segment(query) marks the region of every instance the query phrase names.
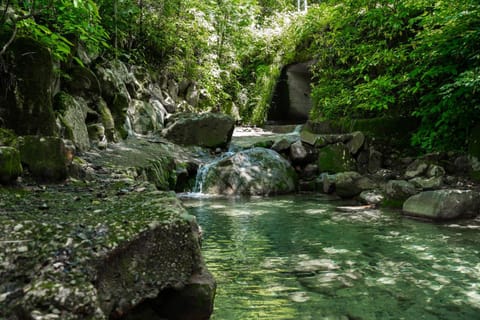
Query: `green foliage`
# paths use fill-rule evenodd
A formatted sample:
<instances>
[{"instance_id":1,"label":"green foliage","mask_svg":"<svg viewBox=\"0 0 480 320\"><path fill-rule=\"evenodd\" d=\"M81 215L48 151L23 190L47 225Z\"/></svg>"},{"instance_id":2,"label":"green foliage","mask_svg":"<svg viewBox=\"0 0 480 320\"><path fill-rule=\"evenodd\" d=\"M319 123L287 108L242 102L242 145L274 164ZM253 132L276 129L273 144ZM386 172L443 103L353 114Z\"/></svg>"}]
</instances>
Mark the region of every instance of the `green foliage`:
<instances>
[{"instance_id":1,"label":"green foliage","mask_svg":"<svg viewBox=\"0 0 480 320\"><path fill-rule=\"evenodd\" d=\"M479 89L480 53L480 4L473 0L458 2L432 2L421 0L350 0L337 4L334 0L311 7L301 28L297 49L316 59L312 97L315 104L310 117L315 120L326 118L349 117L357 118L388 115L413 115L422 119L421 127L412 141L426 150L438 150L464 147L468 131L479 119L479 102L476 94Z\"/></svg>"},{"instance_id":2,"label":"green foliage","mask_svg":"<svg viewBox=\"0 0 480 320\"><path fill-rule=\"evenodd\" d=\"M71 56L71 50L78 42L82 42L88 49L97 52L108 46L107 41L108 35L100 25L100 17L96 3L92 0L38 0L29 2L12 1L12 6L19 18L9 22L14 24L20 34L32 37L42 43L51 50L54 57L60 60L65 60Z\"/></svg>"}]
</instances>

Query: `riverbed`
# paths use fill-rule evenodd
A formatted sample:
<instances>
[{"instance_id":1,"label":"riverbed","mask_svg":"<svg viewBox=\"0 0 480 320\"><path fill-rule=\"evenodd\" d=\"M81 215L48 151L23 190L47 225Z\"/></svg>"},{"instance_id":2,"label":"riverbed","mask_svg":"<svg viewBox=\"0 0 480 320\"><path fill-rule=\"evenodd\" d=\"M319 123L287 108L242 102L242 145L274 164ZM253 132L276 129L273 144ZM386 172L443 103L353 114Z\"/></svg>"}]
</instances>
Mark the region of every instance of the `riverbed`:
<instances>
[{"instance_id":1,"label":"riverbed","mask_svg":"<svg viewBox=\"0 0 480 320\"><path fill-rule=\"evenodd\" d=\"M480 319L480 219L436 224L404 218L397 211L369 209L356 212L342 212L336 207L351 204L319 195L310 194L267 198L233 199L182 199L188 211L196 217L203 230L202 250L207 266L218 282L213 320L262 319L369 319Z\"/></svg>"}]
</instances>

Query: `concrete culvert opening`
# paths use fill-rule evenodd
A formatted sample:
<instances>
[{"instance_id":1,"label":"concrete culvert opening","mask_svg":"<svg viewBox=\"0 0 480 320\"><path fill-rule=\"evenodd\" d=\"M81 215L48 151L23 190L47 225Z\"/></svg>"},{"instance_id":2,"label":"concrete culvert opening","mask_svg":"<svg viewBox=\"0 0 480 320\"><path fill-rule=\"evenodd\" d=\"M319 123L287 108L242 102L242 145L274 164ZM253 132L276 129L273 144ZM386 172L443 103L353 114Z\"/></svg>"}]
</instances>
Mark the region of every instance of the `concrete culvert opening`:
<instances>
[{"instance_id":1,"label":"concrete culvert opening","mask_svg":"<svg viewBox=\"0 0 480 320\"><path fill-rule=\"evenodd\" d=\"M283 68L281 75L275 89L268 115L267 123L282 124L298 124L305 123L308 119L309 112L312 106L312 102L310 97L311 91L311 83L312 77L311 66L314 61L292 64Z\"/></svg>"}]
</instances>

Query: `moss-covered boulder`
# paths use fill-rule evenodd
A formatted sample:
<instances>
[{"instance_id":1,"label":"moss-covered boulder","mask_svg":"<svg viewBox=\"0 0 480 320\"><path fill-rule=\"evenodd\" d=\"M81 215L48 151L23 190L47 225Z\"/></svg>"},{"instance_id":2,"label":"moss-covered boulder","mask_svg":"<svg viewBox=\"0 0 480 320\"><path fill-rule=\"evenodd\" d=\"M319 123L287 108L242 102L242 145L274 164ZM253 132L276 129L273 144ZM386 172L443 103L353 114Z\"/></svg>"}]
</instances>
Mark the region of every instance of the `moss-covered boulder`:
<instances>
[{"instance_id":1,"label":"moss-covered boulder","mask_svg":"<svg viewBox=\"0 0 480 320\"><path fill-rule=\"evenodd\" d=\"M53 137L25 136L20 138L19 139L19 147L21 160L22 164L26 167L34 178L43 181L59 181L64 180L67 176L67 169L72 157L71 151L65 144L61 138Z\"/></svg>"},{"instance_id":2,"label":"moss-covered boulder","mask_svg":"<svg viewBox=\"0 0 480 320\"><path fill-rule=\"evenodd\" d=\"M33 39L20 37L15 40L9 48L8 63L11 67L9 71L11 76L5 89L0 95L0 116L4 121L6 127L13 130L17 135L36 135L36 134L49 136L56 135L57 132L54 113L52 105L52 89L55 78L52 57L49 50Z\"/></svg>"},{"instance_id":3,"label":"moss-covered boulder","mask_svg":"<svg viewBox=\"0 0 480 320\"><path fill-rule=\"evenodd\" d=\"M187 214L173 193L154 192L147 184L140 191L117 192L131 186L118 182L84 185L49 186L34 193L19 189L5 191L0 194L0 203L8 203L0 219L0 272L0 319L151 319L208 319L212 310L216 283L206 268L201 255L199 241L199 229L194 217ZM145 309L150 311L149 316L144 316ZM185 308L178 308L183 302Z\"/></svg>"},{"instance_id":4,"label":"moss-covered boulder","mask_svg":"<svg viewBox=\"0 0 480 320\"><path fill-rule=\"evenodd\" d=\"M170 118L166 128L163 132L163 136L167 139L175 143L183 145L196 145L211 148L227 146L231 139L234 127L234 119L230 116L219 113L205 113L201 114L189 113L181 113L175 115Z\"/></svg>"},{"instance_id":5,"label":"moss-covered boulder","mask_svg":"<svg viewBox=\"0 0 480 320\"><path fill-rule=\"evenodd\" d=\"M87 151L90 147L90 143L88 131L86 123L87 114L89 109L86 101L81 97L74 97L66 93L61 92L55 96L55 107L59 114L60 121L63 127L63 137L72 141L79 151Z\"/></svg>"},{"instance_id":6,"label":"moss-covered boulder","mask_svg":"<svg viewBox=\"0 0 480 320\"><path fill-rule=\"evenodd\" d=\"M5 184L10 183L14 181L21 175L23 171L22 166L20 160L20 154L18 150L12 147L0 146L0 183Z\"/></svg>"},{"instance_id":7,"label":"moss-covered boulder","mask_svg":"<svg viewBox=\"0 0 480 320\"><path fill-rule=\"evenodd\" d=\"M144 169L148 180L155 184L156 188L160 190L171 190L175 189L176 184L177 180L176 169L176 165L173 157L166 155L162 157L158 157L154 159L150 159L148 165Z\"/></svg>"},{"instance_id":8,"label":"moss-covered boulder","mask_svg":"<svg viewBox=\"0 0 480 320\"><path fill-rule=\"evenodd\" d=\"M261 148L252 148L254 149L244 150L222 159L199 170L204 170L202 177L202 181L201 192L211 194L238 195L269 195L289 193L295 191L297 179L296 173L290 163L273 150Z\"/></svg>"},{"instance_id":9,"label":"moss-covered boulder","mask_svg":"<svg viewBox=\"0 0 480 320\"><path fill-rule=\"evenodd\" d=\"M341 143L335 143L337 144L328 145L320 149L318 155L317 164L320 172L336 173L340 172L349 171L356 171L356 163L354 158L352 157L348 148L345 144Z\"/></svg>"}]
</instances>

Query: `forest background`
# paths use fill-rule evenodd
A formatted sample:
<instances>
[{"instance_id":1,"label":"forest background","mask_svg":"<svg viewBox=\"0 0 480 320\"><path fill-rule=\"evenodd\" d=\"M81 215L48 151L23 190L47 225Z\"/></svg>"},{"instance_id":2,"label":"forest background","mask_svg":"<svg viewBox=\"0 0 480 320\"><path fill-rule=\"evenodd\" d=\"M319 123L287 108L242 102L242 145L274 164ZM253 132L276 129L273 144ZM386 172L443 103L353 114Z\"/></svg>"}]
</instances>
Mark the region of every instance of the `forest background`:
<instances>
[{"instance_id":1,"label":"forest background","mask_svg":"<svg viewBox=\"0 0 480 320\"><path fill-rule=\"evenodd\" d=\"M308 9L304 5L307 1L271 0L2 0L0 7L0 66L5 74L9 68L4 59L12 42L19 37L31 37L48 47L59 64L59 74L70 64L85 64L79 54L81 48L98 63L116 58L131 64L147 66L153 72L160 70L179 82L186 79L195 82L202 90L203 98L198 110L220 110L229 114L236 108L245 124L262 124L265 120L275 87L283 67L294 62L313 61L312 98L313 104L310 119L316 121L346 117L365 118L384 116L412 116L419 119L420 127L413 136L412 145L428 151L462 150L466 148L470 132L476 127L480 118L480 3L475 0L454 1L430 0L339 0L308 1Z\"/></svg>"}]
</instances>

